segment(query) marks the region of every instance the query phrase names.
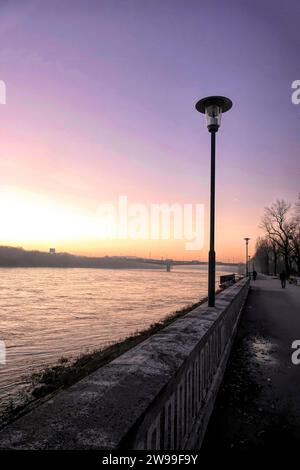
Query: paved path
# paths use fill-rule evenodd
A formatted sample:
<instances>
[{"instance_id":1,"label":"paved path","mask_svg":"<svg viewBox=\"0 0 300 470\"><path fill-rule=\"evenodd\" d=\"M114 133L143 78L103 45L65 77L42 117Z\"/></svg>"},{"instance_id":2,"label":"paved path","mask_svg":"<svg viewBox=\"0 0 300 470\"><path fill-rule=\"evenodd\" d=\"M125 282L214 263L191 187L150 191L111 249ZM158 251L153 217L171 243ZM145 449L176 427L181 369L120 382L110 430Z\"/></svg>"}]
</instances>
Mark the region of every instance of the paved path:
<instances>
[{"instance_id":1,"label":"paved path","mask_svg":"<svg viewBox=\"0 0 300 470\"><path fill-rule=\"evenodd\" d=\"M260 277L254 282L252 281L251 289L221 388L216 403L203 446L203 450L223 449L291 448L300 446L300 366L293 365L291 360L292 350L291 345L294 340L300 340L300 287L287 284L287 288L282 290L278 279Z\"/></svg>"}]
</instances>

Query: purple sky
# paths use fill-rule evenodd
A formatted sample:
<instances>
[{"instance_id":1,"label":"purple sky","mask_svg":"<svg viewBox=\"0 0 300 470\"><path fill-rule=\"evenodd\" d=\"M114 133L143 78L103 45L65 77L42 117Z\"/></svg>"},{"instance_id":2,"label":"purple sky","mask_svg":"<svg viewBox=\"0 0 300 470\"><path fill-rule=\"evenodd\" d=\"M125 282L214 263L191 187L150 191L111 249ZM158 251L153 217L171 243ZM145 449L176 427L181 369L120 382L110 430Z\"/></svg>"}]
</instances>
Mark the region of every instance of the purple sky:
<instances>
[{"instance_id":1,"label":"purple sky","mask_svg":"<svg viewBox=\"0 0 300 470\"><path fill-rule=\"evenodd\" d=\"M56 199L86 210L92 210L103 200L114 200L122 193L135 202L202 202L208 213L209 175L209 136L202 117L194 109L195 102L201 97L212 94L226 95L233 100L234 107L224 118L218 137L217 172L217 247L221 257L241 257L243 252L242 236L256 237L263 207L280 197L295 201L300 189L299 136L300 106L291 104L291 83L300 77L300 37L299 33L300 1L253 1L105 0L38 0L32 1L0 0L0 78L7 84L7 105L0 107L0 183ZM88 247L79 244L74 251L89 252ZM101 246L90 251L103 253Z\"/></svg>"}]
</instances>

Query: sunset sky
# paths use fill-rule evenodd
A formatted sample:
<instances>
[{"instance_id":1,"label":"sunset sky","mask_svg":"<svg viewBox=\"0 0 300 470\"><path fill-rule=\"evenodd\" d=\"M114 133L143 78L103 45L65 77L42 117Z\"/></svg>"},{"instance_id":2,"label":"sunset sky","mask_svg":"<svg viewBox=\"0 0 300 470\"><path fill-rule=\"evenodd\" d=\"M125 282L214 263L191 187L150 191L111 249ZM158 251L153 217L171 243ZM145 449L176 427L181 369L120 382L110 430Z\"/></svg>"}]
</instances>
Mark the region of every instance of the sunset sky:
<instances>
[{"instance_id":1,"label":"sunset sky","mask_svg":"<svg viewBox=\"0 0 300 470\"><path fill-rule=\"evenodd\" d=\"M300 78L299 1L259 0L200 1L166 0L0 0L0 78L7 86L7 105L0 105L0 244L42 249L55 246L58 251L98 255L130 255L195 259L207 260L208 242L210 139L203 117L194 108L196 101L204 96L218 94L230 97L234 103L232 110L223 116L221 128L217 135L217 187L216 250L218 260L244 260L244 236L251 236L250 254L259 233L258 224L264 208L278 198L296 201L300 188L300 107L291 103L291 83ZM200 252L185 252L184 241L100 240L95 234L94 225L99 203L115 203L122 194L132 203L199 203L205 205L205 245Z\"/></svg>"}]
</instances>

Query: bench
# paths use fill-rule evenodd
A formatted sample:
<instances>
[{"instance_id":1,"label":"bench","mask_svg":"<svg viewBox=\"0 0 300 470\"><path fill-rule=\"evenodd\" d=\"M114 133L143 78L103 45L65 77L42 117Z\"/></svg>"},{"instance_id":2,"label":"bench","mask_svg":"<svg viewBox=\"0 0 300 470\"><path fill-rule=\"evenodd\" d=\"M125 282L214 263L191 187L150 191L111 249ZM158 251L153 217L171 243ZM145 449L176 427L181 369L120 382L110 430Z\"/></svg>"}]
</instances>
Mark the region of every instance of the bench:
<instances>
[{"instance_id":1,"label":"bench","mask_svg":"<svg viewBox=\"0 0 300 470\"><path fill-rule=\"evenodd\" d=\"M220 282L219 287L222 288L228 287L228 286L233 284L234 282L235 284L235 274L231 274L227 275L221 275L220 278Z\"/></svg>"}]
</instances>

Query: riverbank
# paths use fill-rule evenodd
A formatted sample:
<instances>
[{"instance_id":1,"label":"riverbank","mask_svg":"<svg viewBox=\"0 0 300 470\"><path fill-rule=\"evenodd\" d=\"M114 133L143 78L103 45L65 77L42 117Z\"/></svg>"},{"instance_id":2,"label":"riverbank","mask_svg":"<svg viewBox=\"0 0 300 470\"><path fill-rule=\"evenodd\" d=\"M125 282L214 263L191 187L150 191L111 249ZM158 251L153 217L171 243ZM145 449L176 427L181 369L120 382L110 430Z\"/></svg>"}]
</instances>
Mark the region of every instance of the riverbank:
<instances>
[{"instance_id":1,"label":"riverbank","mask_svg":"<svg viewBox=\"0 0 300 470\"><path fill-rule=\"evenodd\" d=\"M41 370L33 374L29 378L30 386L27 392L16 398L16 402L11 401L8 407L4 409L0 418L0 428L15 420L43 402L47 400L58 392L72 385L113 360L135 346L144 341L176 320L207 301L207 296L198 302L189 305L170 314L161 321L155 322L145 329L127 337L122 341L112 344L107 347L98 349L87 353L83 353L74 359L70 360L66 357L61 357L59 361L54 365Z\"/></svg>"},{"instance_id":2,"label":"riverbank","mask_svg":"<svg viewBox=\"0 0 300 470\"><path fill-rule=\"evenodd\" d=\"M0 449L58 450L62 449L91 450L111 449L186 450L199 448L211 413L216 395L223 376L242 308L247 297L250 279L244 278L217 296L215 308L208 307L207 302L197 307L158 332L70 387L58 393L52 398L24 415L0 431Z\"/></svg>"},{"instance_id":3,"label":"riverbank","mask_svg":"<svg viewBox=\"0 0 300 470\"><path fill-rule=\"evenodd\" d=\"M0 410L9 405L11 398L27 390L29 384L27 378L30 374L55 364L63 357L72 358L117 343L136 332L147 329L151 324L159 322L173 312L197 301L207 295L207 272L199 267L189 268L175 267L169 274L164 270L128 270L20 268L0 268L1 284L0 298L1 316L1 339L6 343L6 365L0 365ZM217 277L230 273L230 271L217 271Z\"/></svg>"}]
</instances>

